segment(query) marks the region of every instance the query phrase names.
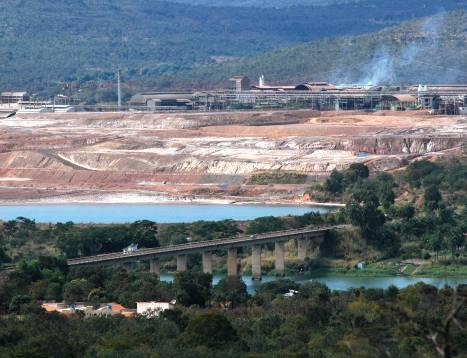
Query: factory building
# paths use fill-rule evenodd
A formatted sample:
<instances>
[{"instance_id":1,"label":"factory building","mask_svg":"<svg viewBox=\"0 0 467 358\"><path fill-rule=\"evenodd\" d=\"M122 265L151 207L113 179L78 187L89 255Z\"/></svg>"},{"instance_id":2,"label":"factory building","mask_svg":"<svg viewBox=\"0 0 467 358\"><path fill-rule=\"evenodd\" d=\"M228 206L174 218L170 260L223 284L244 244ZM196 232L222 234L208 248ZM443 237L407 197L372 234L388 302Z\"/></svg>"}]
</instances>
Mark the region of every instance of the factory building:
<instances>
[{"instance_id":1,"label":"factory building","mask_svg":"<svg viewBox=\"0 0 467 358\"><path fill-rule=\"evenodd\" d=\"M130 109L148 111L171 110L235 110L288 108L293 109L305 108L323 111L336 110L349 110L366 111L389 110L399 111L425 109L434 114L457 114L464 113L467 106L467 85L421 85L404 87L396 86L380 86L359 85L337 86L327 82L306 82L296 85L275 85L267 84L262 74L257 85L251 85L249 77L243 76L234 76L229 79L235 83L235 88L226 90L189 92L148 92L135 95L130 102Z\"/></svg>"},{"instance_id":2,"label":"factory building","mask_svg":"<svg viewBox=\"0 0 467 358\"><path fill-rule=\"evenodd\" d=\"M295 85L294 90L299 91L322 92L327 91L335 91L339 89L334 85L326 82L308 82L296 86Z\"/></svg>"},{"instance_id":3,"label":"factory building","mask_svg":"<svg viewBox=\"0 0 467 358\"><path fill-rule=\"evenodd\" d=\"M0 92L0 118L7 118L14 115L18 111L20 102L29 101L30 97L27 92L21 92L17 91L15 92L10 91L6 92Z\"/></svg>"},{"instance_id":4,"label":"factory building","mask_svg":"<svg viewBox=\"0 0 467 358\"><path fill-rule=\"evenodd\" d=\"M0 97L0 103L3 104L15 104L21 101L29 101L30 97L27 92L1 92Z\"/></svg>"},{"instance_id":5,"label":"factory building","mask_svg":"<svg viewBox=\"0 0 467 358\"><path fill-rule=\"evenodd\" d=\"M144 93L140 93L133 96L130 101L130 106L135 109L143 109L151 111L162 110L188 110L193 109L195 95L191 92L146 92Z\"/></svg>"},{"instance_id":6,"label":"factory building","mask_svg":"<svg viewBox=\"0 0 467 358\"><path fill-rule=\"evenodd\" d=\"M409 86L408 90L411 92L417 92L421 93L426 92L449 93L456 93L463 94L467 93L467 84L430 84L422 85L417 85Z\"/></svg>"},{"instance_id":7,"label":"factory building","mask_svg":"<svg viewBox=\"0 0 467 358\"><path fill-rule=\"evenodd\" d=\"M467 85L437 84L429 84L427 85L410 86L408 90L415 95L416 95L418 104L423 108L430 109L433 114L446 114L450 115L463 114L467 105Z\"/></svg>"},{"instance_id":8,"label":"factory building","mask_svg":"<svg viewBox=\"0 0 467 358\"><path fill-rule=\"evenodd\" d=\"M409 109L417 109L417 99L415 96L408 94L391 94L389 95L383 95L381 98L380 109L391 110L403 111Z\"/></svg>"},{"instance_id":9,"label":"factory building","mask_svg":"<svg viewBox=\"0 0 467 358\"><path fill-rule=\"evenodd\" d=\"M251 89L251 84L250 79L246 76L234 76L230 78L230 81L233 81L235 84L235 91L238 92L247 91Z\"/></svg>"}]
</instances>

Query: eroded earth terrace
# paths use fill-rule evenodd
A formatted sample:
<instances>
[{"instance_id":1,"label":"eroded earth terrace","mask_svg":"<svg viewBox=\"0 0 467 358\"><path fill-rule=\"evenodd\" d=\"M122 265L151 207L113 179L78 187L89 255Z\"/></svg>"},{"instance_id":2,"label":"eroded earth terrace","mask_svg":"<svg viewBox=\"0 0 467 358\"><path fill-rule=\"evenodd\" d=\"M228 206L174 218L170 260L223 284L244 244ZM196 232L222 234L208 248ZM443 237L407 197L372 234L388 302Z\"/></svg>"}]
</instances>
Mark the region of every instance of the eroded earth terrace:
<instances>
[{"instance_id":1,"label":"eroded earth terrace","mask_svg":"<svg viewBox=\"0 0 467 358\"><path fill-rule=\"evenodd\" d=\"M465 150L467 121L465 116L435 116L423 111L366 113L356 112L320 112L305 110L287 111L144 114L140 113L77 113L55 114L20 114L0 121L0 202L142 202L207 200L279 202L300 201L307 186L316 179L327 175L335 168L342 169L354 162L364 162L374 171L393 171L420 157L440 156ZM253 174L266 172L307 174L306 180L297 184L278 184L260 185L249 180Z\"/></svg>"}]
</instances>

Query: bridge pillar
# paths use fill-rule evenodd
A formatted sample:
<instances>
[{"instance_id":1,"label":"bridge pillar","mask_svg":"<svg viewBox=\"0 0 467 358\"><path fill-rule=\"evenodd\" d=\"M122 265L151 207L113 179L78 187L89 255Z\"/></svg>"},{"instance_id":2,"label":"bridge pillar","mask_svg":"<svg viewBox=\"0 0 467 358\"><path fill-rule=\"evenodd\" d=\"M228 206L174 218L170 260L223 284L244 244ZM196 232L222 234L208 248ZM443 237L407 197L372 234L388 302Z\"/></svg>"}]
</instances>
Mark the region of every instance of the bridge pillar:
<instances>
[{"instance_id":1,"label":"bridge pillar","mask_svg":"<svg viewBox=\"0 0 467 358\"><path fill-rule=\"evenodd\" d=\"M212 252L210 251L204 251L202 254L202 258L203 272L206 273L212 273Z\"/></svg>"},{"instance_id":2,"label":"bridge pillar","mask_svg":"<svg viewBox=\"0 0 467 358\"><path fill-rule=\"evenodd\" d=\"M159 259L155 258L151 258L149 262L150 264L150 273L152 273L158 276L160 276L160 263Z\"/></svg>"},{"instance_id":3,"label":"bridge pillar","mask_svg":"<svg viewBox=\"0 0 467 358\"><path fill-rule=\"evenodd\" d=\"M323 233L315 240L318 245L320 245L324 242L325 238L325 235L327 234Z\"/></svg>"},{"instance_id":4,"label":"bridge pillar","mask_svg":"<svg viewBox=\"0 0 467 358\"><path fill-rule=\"evenodd\" d=\"M237 276L237 248L229 248L228 251L227 266L228 276Z\"/></svg>"},{"instance_id":5,"label":"bridge pillar","mask_svg":"<svg viewBox=\"0 0 467 358\"><path fill-rule=\"evenodd\" d=\"M177 256L177 272L183 272L187 270L187 256L182 254L178 255Z\"/></svg>"},{"instance_id":6,"label":"bridge pillar","mask_svg":"<svg viewBox=\"0 0 467 358\"><path fill-rule=\"evenodd\" d=\"M284 276L285 270L284 256L285 256L284 252L285 252L284 246L284 242L276 242L275 245L275 266L276 276Z\"/></svg>"},{"instance_id":7,"label":"bridge pillar","mask_svg":"<svg viewBox=\"0 0 467 358\"><path fill-rule=\"evenodd\" d=\"M252 279L255 280L261 280L261 245L253 245L252 248Z\"/></svg>"},{"instance_id":8,"label":"bridge pillar","mask_svg":"<svg viewBox=\"0 0 467 358\"><path fill-rule=\"evenodd\" d=\"M311 247L312 255L315 258L320 256L320 247L323 242L324 242L325 236L324 234L321 235L313 238Z\"/></svg>"},{"instance_id":9,"label":"bridge pillar","mask_svg":"<svg viewBox=\"0 0 467 358\"><path fill-rule=\"evenodd\" d=\"M309 239L301 238L303 239L298 239L298 258L300 261L304 261L307 256L308 249L309 247L310 241Z\"/></svg>"}]
</instances>

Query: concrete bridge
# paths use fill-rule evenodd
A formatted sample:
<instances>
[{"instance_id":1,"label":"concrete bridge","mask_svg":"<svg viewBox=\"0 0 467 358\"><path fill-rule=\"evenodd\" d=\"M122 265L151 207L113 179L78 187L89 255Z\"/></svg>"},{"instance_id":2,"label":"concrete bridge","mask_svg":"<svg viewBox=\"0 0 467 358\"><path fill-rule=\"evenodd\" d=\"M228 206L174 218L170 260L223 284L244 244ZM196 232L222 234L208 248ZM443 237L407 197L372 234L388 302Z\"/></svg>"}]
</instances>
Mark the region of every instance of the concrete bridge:
<instances>
[{"instance_id":1,"label":"concrete bridge","mask_svg":"<svg viewBox=\"0 0 467 358\"><path fill-rule=\"evenodd\" d=\"M212 273L212 251L217 250L227 250L228 256L227 260L228 276L237 276L237 249L241 247L252 246L252 275L254 279L261 279L261 255L262 245L275 243L275 267L276 275L283 276L285 269L284 259L285 253L284 246L285 242L294 239L298 241L298 256L299 260L305 260L311 242L315 241L319 243L323 241L327 231L348 227L345 225L317 228L307 228L273 232L249 236L243 236L225 239L196 242L157 248L143 249L129 253L119 252L79 258L67 260L68 265L72 267L126 264L146 259L150 264L150 272L160 276L160 258L176 256L177 260L177 271L185 271L187 267L187 254L201 254L204 273Z\"/></svg>"}]
</instances>

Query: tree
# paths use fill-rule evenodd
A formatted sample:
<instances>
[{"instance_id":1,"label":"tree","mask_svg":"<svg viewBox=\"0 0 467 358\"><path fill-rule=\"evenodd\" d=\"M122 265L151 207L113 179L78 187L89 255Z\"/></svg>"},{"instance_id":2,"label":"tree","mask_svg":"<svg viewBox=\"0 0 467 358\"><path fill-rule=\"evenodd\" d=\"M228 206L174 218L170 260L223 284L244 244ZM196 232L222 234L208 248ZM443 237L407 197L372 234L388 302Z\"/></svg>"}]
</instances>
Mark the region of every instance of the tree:
<instances>
[{"instance_id":1,"label":"tree","mask_svg":"<svg viewBox=\"0 0 467 358\"><path fill-rule=\"evenodd\" d=\"M316 281L311 281L313 282L309 282L302 284L299 288L299 292L300 296L305 297L309 299L314 303L318 305L322 305L329 302L331 296L331 292L329 288L324 284Z\"/></svg>"},{"instance_id":2,"label":"tree","mask_svg":"<svg viewBox=\"0 0 467 358\"><path fill-rule=\"evenodd\" d=\"M197 305L201 307L205 307L211 297L212 281L212 276L211 274L186 271L184 272L177 272L175 275L173 286L175 290L177 302L186 306Z\"/></svg>"},{"instance_id":3,"label":"tree","mask_svg":"<svg viewBox=\"0 0 467 358\"><path fill-rule=\"evenodd\" d=\"M393 189L393 184L388 182L383 182L378 184L378 193L379 199L384 209L388 210L394 203L396 197L394 192Z\"/></svg>"},{"instance_id":4,"label":"tree","mask_svg":"<svg viewBox=\"0 0 467 358\"><path fill-rule=\"evenodd\" d=\"M400 206L394 206L392 212L392 213L396 218L405 219L410 219L414 217L415 213L415 209L414 205L410 203L407 203Z\"/></svg>"},{"instance_id":5,"label":"tree","mask_svg":"<svg viewBox=\"0 0 467 358\"><path fill-rule=\"evenodd\" d=\"M377 236L383 226L385 219L384 214L379 209L379 201L377 195L369 188L362 186L358 186L351 191L346 203L345 214L350 223L360 227L363 237L369 240L374 240Z\"/></svg>"},{"instance_id":6,"label":"tree","mask_svg":"<svg viewBox=\"0 0 467 358\"><path fill-rule=\"evenodd\" d=\"M216 302L224 305L229 304L233 308L242 305L246 303L249 297L246 284L238 277L228 276L219 281L219 282L214 288L213 293L213 297Z\"/></svg>"},{"instance_id":7,"label":"tree","mask_svg":"<svg viewBox=\"0 0 467 358\"><path fill-rule=\"evenodd\" d=\"M371 322L378 318L379 312L379 308L377 304L373 302L369 302L368 300L361 296L356 300L352 301L348 306L349 311L353 317L352 322L352 326L354 329L357 327L357 323L361 322L361 320L365 320L367 322Z\"/></svg>"},{"instance_id":8,"label":"tree","mask_svg":"<svg viewBox=\"0 0 467 358\"><path fill-rule=\"evenodd\" d=\"M333 194L340 194L343 192L344 188L344 175L340 172L334 169L331 173L331 174L326 180L324 186L325 190Z\"/></svg>"},{"instance_id":9,"label":"tree","mask_svg":"<svg viewBox=\"0 0 467 358\"><path fill-rule=\"evenodd\" d=\"M20 228L22 230L33 232L37 230L35 220L31 220L27 218L23 217L17 217L16 220L17 221Z\"/></svg>"},{"instance_id":10,"label":"tree","mask_svg":"<svg viewBox=\"0 0 467 358\"><path fill-rule=\"evenodd\" d=\"M431 211L435 210L439 208L439 203L441 202L442 198L441 194L438 189L435 185L431 185L427 187L426 186L424 193L424 206L426 211Z\"/></svg>"},{"instance_id":11,"label":"tree","mask_svg":"<svg viewBox=\"0 0 467 358\"><path fill-rule=\"evenodd\" d=\"M361 163L354 163L349 166L349 167L344 173L344 182L346 187L347 187L354 184L359 181L357 180L368 178L369 176L369 170L367 166Z\"/></svg>"},{"instance_id":12,"label":"tree","mask_svg":"<svg viewBox=\"0 0 467 358\"><path fill-rule=\"evenodd\" d=\"M22 260L18 265L18 273L26 277L31 281L33 281L40 280L43 276L42 274L40 265L38 260Z\"/></svg>"},{"instance_id":13,"label":"tree","mask_svg":"<svg viewBox=\"0 0 467 358\"><path fill-rule=\"evenodd\" d=\"M300 286L298 283L289 279L281 279L276 281L268 282L264 283L259 286L256 291L256 295L253 297L256 302L263 304L270 302L278 295L282 295L289 292L289 290L298 290Z\"/></svg>"},{"instance_id":14,"label":"tree","mask_svg":"<svg viewBox=\"0 0 467 358\"><path fill-rule=\"evenodd\" d=\"M10 258L9 257L6 253L4 248L1 245L0 247L0 264L10 262Z\"/></svg>"},{"instance_id":15,"label":"tree","mask_svg":"<svg viewBox=\"0 0 467 358\"><path fill-rule=\"evenodd\" d=\"M189 228L188 224L182 223L178 224L172 224L165 227L161 230L158 236L161 245L169 245L187 243L186 238L190 236Z\"/></svg>"},{"instance_id":16,"label":"tree","mask_svg":"<svg viewBox=\"0 0 467 358\"><path fill-rule=\"evenodd\" d=\"M405 175L407 180L412 187L419 188L421 185L423 178L427 176L434 171L439 169L440 167L436 164L426 160L421 160L410 164L407 168Z\"/></svg>"},{"instance_id":17,"label":"tree","mask_svg":"<svg viewBox=\"0 0 467 358\"><path fill-rule=\"evenodd\" d=\"M104 288L95 288L90 291L87 298L87 301L92 303L97 304L104 302L107 300L107 294Z\"/></svg>"},{"instance_id":18,"label":"tree","mask_svg":"<svg viewBox=\"0 0 467 358\"><path fill-rule=\"evenodd\" d=\"M347 355L353 357L372 357L381 356L381 352L376 348L371 346L370 341L368 337L363 337L353 334L345 335L338 341L336 345L336 349L339 354L340 352L342 356Z\"/></svg>"},{"instance_id":19,"label":"tree","mask_svg":"<svg viewBox=\"0 0 467 358\"><path fill-rule=\"evenodd\" d=\"M295 216L294 219L297 228L298 227L304 227L308 225L319 225L324 223L325 218L318 212L310 212L300 216Z\"/></svg>"},{"instance_id":20,"label":"tree","mask_svg":"<svg viewBox=\"0 0 467 358\"><path fill-rule=\"evenodd\" d=\"M31 297L27 295L17 295L12 298L9 306L9 310L12 312L19 313L22 305L31 302Z\"/></svg>"},{"instance_id":21,"label":"tree","mask_svg":"<svg viewBox=\"0 0 467 358\"><path fill-rule=\"evenodd\" d=\"M399 290L395 285L391 284L385 291L385 296L391 300L395 300L398 296L400 291Z\"/></svg>"},{"instance_id":22,"label":"tree","mask_svg":"<svg viewBox=\"0 0 467 358\"><path fill-rule=\"evenodd\" d=\"M381 183L387 183L392 185L393 186L395 185L395 181L394 177L390 174L385 172L381 172L376 176L375 180Z\"/></svg>"},{"instance_id":23,"label":"tree","mask_svg":"<svg viewBox=\"0 0 467 358\"><path fill-rule=\"evenodd\" d=\"M428 242L430 249L434 251L436 260L438 260L438 256L443 247L443 238L438 231L428 236Z\"/></svg>"},{"instance_id":24,"label":"tree","mask_svg":"<svg viewBox=\"0 0 467 358\"><path fill-rule=\"evenodd\" d=\"M178 326L181 330L185 330L188 324L189 320L189 316L183 313L185 312L178 308L174 308L174 309L162 311L159 317L165 320L168 320L172 322Z\"/></svg>"},{"instance_id":25,"label":"tree","mask_svg":"<svg viewBox=\"0 0 467 358\"><path fill-rule=\"evenodd\" d=\"M32 298L36 300L41 300L45 299L47 289L49 285L49 284L48 280L41 280L33 282L32 282L29 289L29 293Z\"/></svg>"},{"instance_id":26,"label":"tree","mask_svg":"<svg viewBox=\"0 0 467 358\"><path fill-rule=\"evenodd\" d=\"M3 229L9 238L11 238L18 230L18 224L16 220L11 220L3 223Z\"/></svg>"},{"instance_id":27,"label":"tree","mask_svg":"<svg viewBox=\"0 0 467 358\"><path fill-rule=\"evenodd\" d=\"M283 229L283 223L281 219L277 217L270 216L266 217L261 217L254 220L250 222L246 230L247 234L251 234L264 233L268 232L277 231Z\"/></svg>"},{"instance_id":28,"label":"tree","mask_svg":"<svg viewBox=\"0 0 467 358\"><path fill-rule=\"evenodd\" d=\"M76 279L69 282L64 286L63 290L63 294L65 301L71 303L75 302L84 301L88 298L89 293L92 287L89 282L85 279Z\"/></svg>"},{"instance_id":29,"label":"tree","mask_svg":"<svg viewBox=\"0 0 467 358\"><path fill-rule=\"evenodd\" d=\"M459 252L460 248L464 246L465 238L463 231L460 228L456 227L451 227L447 232L447 242L449 247L451 251L451 254L453 258L457 256Z\"/></svg>"},{"instance_id":30,"label":"tree","mask_svg":"<svg viewBox=\"0 0 467 358\"><path fill-rule=\"evenodd\" d=\"M445 206L442 202L439 207L440 207L440 209L438 213L440 222L444 225L448 225L450 226L455 225L455 213L453 209Z\"/></svg>"},{"instance_id":31,"label":"tree","mask_svg":"<svg viewBox=\"0 0 467 358\"><path fill-rule=\"evenodd\" d=\"M225 220L221 221L198 221L191 224L191 230L195 239L208 240L213 240L222 238L235 236L239 231L237 225L231 220Z\"/></svg>"},{"instance_id":32,"label":"tree","mask_svg":"<svg viewBox=\"0 0 467 358\"><path fill-rule=\"evenodd\" d=\"M141 247L151 248L160 246L156 236L157 234L157 226L154 222L147 220L142 220L134 222L130 226L130 233L133 238L132 242L137 244Z\"/></svg>"},{"instance_id":33,"label":"tree","mask_svg":"<svg viewBox=\"0 0 467 358\"><path fill-rule=\"evenodd\" d=\"M421 342L432 346L437 353L442 357L448 358L452 357L454 353L453 346L455 342L453 335L454 327L464 333L466 329L465 324L465 305L467 301L467 285L459 285L456 291L449 288L438 291L436 287L420 283L401 290L398 310L393 311L393 315L399 315L408 324L401 333Z\"/></svg>"},{"instance_id":34,"label":"tree","mask_svg":"<svg viewBox=\"0 0 467 358\"><path fill-rule=\"evenodd\" d=\"M238 339L238 335L228 319L221 314L212 312L214 313L204 313L192 319L189 323L183 335L183 342L188 345L193 347L200 346L205 346L212 349L221 348L230 343L235 343Z\"/></svg>"},{"instance_id":35,"label":"tree","mask_svg":"<svg viewBox=\"0 0 467 358\"><path fill-rule=\"evenodd\" d=\"M380 232L377 239L374 243L377 248L384 251L385 255L388 257L396 257L400 250L401 245L401 241L395 230L393 225L387 224L383 224L382 230Z\"/></svg>"}]
</instances>

